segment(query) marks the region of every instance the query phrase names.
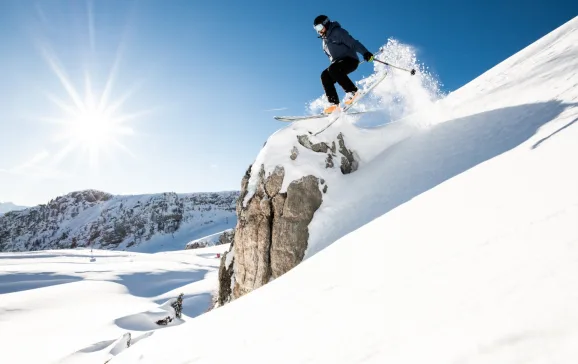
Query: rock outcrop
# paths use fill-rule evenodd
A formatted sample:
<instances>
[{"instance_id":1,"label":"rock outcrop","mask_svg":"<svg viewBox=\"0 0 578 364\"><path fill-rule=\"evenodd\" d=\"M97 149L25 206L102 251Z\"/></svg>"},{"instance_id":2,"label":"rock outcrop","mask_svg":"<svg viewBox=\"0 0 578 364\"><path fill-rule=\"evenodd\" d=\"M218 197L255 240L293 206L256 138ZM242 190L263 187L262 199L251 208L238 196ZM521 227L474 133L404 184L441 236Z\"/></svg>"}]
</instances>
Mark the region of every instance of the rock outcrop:
<instances>
[{"instance_id":1,"label":"rock outcrop","mask_svg":"<svg viewBox=\"0 0 578 364\"><path fill-rule=\"evenodd\" d=\"M194 240L186 244L185 249L186 250L203 248L211 246L215 246L219 245L230 244L234 241L234 229L228 229L217 234L209 235L209 236Z\"/></svg>"},{"instance_id":2,"label":"rock outcrop","mask_svg":"<svg viewBox=\"0 0 578 364\"><path fill-rule=\"evenodd\" d=\"M241 192L236 204L237 216L234 241L227 253L222 257L219 275L219 292L216 306L221 306L254 290L289 271L302 261L308 246L309 234L309 224L322 203L323 195L328 189L326 181L318 176L307 175L289 182L285 181L286 171L284 166L277 166L267 175L262 164L256 179L251 177L252 165L247 171L241 182ZM339 134L336 141L330 143L322 142L313 143L307 135L298 135L297 140L298 144L288 151L288 159L295 162L305 149L318 153L325 162L325 168L335 168L337 164L343 175L357 171L358 165L355 153L346 147L343 135ZM249 192L249 180L253 181ZM281 192L285 182L286 190Z\"/></svg>"},{"instance_id":3,"label":"rock outcrop","mask_svg":"<svg viewBox=\"0 0 578 364\"><path fill-rule=\"evenodd\" d=\"M317 153L326 154L326 168L334 168L335 164L334 159L340 157L341 157L340 171L344 174L348 174L357 170L358 166L358 162L353 151L352 151L346 147L344 137L341 132L337 137L337 141L339 146L338 150L334 140L330 145L325 142L312 143L310 140L308 135L299 135L297 138L300 145ZM297 157L297 153L293 150L291 158L294 161Z\"/></svg>"},{"instance_id":4,"label":"rock outcrop","mask_svg":"<svg viewBox=\"0 0 578 364\"><path fill-rule=\"evenodd\" d=\"M308 235L308 225L322 201L322 194L319 187L319 179L313 176L307 176L291 182L285 193L280 193L284 175L284 169L278 166L270 176L265 177L261 168L257 189L247 204L243 207L243 199L240 198L237 205L238 223L235 236L235 281L233 292L235 299L267 283L271 280L280 276L301 262L307 247ZM248 173L243 180L241 196L247 193Z\"/></svg>"}]
</instances>

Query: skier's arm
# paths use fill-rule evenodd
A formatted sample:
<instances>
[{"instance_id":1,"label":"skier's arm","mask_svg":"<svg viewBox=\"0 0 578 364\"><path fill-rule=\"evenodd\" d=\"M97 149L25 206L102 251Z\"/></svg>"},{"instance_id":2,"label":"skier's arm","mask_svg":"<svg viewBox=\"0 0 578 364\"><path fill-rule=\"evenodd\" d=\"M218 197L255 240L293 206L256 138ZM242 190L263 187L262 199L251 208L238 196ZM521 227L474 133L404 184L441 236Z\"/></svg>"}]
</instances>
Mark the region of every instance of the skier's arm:
<instances>
[{"instance_id":1,"label":"skier's arm","mask_svg":"<svg viewBox=\"0 0 578 364\"><path fill-rule=\"evenodd\" d=\"M339 41L363 55L369 52L363 44L357 40L352 37L345 29L341 28L339 29L338 30L338 35Z\"/></svg>"}]
</instances>

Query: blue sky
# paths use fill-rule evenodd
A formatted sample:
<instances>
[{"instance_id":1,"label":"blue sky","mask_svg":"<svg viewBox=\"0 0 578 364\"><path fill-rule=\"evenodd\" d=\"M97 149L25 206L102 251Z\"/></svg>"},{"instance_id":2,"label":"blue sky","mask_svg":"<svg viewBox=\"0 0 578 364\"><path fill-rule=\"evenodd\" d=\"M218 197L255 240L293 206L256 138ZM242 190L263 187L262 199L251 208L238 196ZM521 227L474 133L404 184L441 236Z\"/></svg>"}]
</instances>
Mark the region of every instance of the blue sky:
<instances>
[{"instance_id":1,"label":"blue sky","mask_svg":"<svg viewBox=\"0 0 578 364\"><path fill-rule=\"evenodd\" d=\"M77 0L2 0L0 4L0 168L0 200L29 205L44 203L56 196L77 190L93 188L117 194L238 190L242 176L254 159L268 136L285 125L271 119L274 114L299 114L305 112L305 104L323 94L318 74L328 65L312 26L314 16L325 14L338 21L368 48L375 51L391 37L418 48L418 57L443 83L445 92L454 90L578 14L578 3L574 1L427 1L423 0L389 1L231 1ZM74 118L90 117L75 109L75 98L86 106L92 93L95 101L107 89L104 106L120 105L111 114L124 122L101 136L96 130L77 129ZM351 77L356 80L369 75L372 66L362 65Z\"/></svg>"}]
</instances>

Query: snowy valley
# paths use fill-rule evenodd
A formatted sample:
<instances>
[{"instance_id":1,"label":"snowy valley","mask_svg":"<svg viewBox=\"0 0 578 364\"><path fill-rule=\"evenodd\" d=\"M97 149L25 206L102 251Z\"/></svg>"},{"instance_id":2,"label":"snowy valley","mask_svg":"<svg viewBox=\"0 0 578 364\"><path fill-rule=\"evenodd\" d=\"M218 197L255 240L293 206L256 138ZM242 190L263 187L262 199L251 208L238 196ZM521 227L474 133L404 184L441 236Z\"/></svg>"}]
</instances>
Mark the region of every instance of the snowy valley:
<instances>
[{"instance_id":1,"label":"snowy valley","mask_svg":"<svg viewBox=\"0 0 578 364\"><path fill-rule=\"evenodd\" d=\"M0 337L3 358L12 363L270 363L575 363L578 356L578 99L578 16L448 95L440 95L435 81L418 62L413 49L394 40L383 46L378 58L420 71L414 76L375 63L375 74L359 82L365 86L385 70L390 74L359 108L374 111L357 116L343 115L325 132L313 137L309 132L325 126L326 118L283 125L271 136L241 180L241 192L222 195L158 195L143 197L71 194L44 206L0 216L0 248L12 251L0 253ZM235 230L230 243L184 251L187 242L215 244L218 232ZM183 293L183 315L162 326L155 321L176 314L170 304ZM321 98L309 104L312 114L323 104ZM158 242L174 235L175 244ZM142 215L148 223L139 226Z\"/></svg>"}]
</instances>

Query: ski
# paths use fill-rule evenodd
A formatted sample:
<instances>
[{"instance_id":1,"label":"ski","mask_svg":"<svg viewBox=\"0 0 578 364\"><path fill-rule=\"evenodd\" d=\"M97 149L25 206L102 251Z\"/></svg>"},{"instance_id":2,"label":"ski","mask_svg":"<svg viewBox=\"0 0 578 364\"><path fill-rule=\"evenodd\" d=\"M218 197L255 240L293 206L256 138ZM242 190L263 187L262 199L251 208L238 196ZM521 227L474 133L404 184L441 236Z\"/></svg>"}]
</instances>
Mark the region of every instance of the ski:
<instances>
[{"instance_id":1,"label":"ski","mask_svg":"<svg viewBox=\"0 0 578 364\"><path fill-rule=\"evenodd\" d=\"M315 115L301 116L275 116L274 119L285 122L293 122L302 120L306 120L322 118L326 117L331 115L321 114L313 114ZM372 111L374 110L370 110L366 111L356 111L348 113L350 115L362 114L368 112Z\"/></svg>"},{"instance_id":2,"label":"ski","mask_svg":"<svg viewBox=\"0 0 578 364\"><path fill-rule=\"evenodd\" d=\"M385 79L388 73L387 71L384 71L384 74L368 88L361 93L354 102L350 104L345 106L341 111L342 113L332 121L331 120L328 124L318 131L314 133L310 131L309 133L315 136L326 130L328 128L344 114L349 115L354 114L346 112L352 107L360 100L371 91L382 81Z\"/></svg>"}]
</instances>

